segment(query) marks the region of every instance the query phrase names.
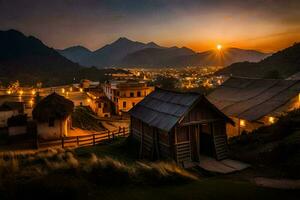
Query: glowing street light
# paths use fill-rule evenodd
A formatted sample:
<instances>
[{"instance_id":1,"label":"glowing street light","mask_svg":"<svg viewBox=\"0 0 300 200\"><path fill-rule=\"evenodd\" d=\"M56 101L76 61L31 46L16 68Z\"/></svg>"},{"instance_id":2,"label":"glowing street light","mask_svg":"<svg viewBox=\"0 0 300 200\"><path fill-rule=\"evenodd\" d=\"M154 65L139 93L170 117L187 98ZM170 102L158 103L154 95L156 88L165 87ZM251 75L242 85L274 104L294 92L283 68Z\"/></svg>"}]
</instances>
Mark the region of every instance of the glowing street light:
<instances>
[{"instance_id":1,"label":"glowing street light","mask_svg":"<svg viewBox=\"0 0 300 200\"><path fill-rule=\"evenodd\" d=\"M65 93L65 89L63 87L61 90L62 93Z\"/></svg>"},{"instance_id":2,"label":"glowing street light","mask_svg":"<svg viewBox=\"0 0 300 200\"><path fill-rule=\"evenodd\" d=\"M219 43L216 47L218 51L219 49L219 52L222 48L222 45L220 44Z\"/></svg>"},{"instance_id":3,"label":"glowing street light","mask_svg":"<svg viewBox=\"0 0 300 200\"><path fill-rule=\"evenodd\" d=\"M79 92L83 92L83 89L82 88L78 89L81 91Z\"/></svg>"},{"instance_id":4,"label":"glowing street light","mask_svg":"<svg viewBox=\"0 0 300 200\"><path fill-rule=\"evenodd\" d=\"M24 90L20 90L19 93L20 96L22 96L24 92L22 91Z\"/></svg>"},{"instance_id":5,"label":"glowing street light","mask_svg":"<svg viewBox=\"0 0 300 200\"><path fill-rule=\"evenodd\" d=\"M7 94L11 95L10 94L12 93L11 90L7 90Z\"/></svg>"},{"instance_id":6,"label":"glowing street light","mask_svg":"<svg viewBox=\"0 0 300 200\"><path fill-rule=\"evenodd\" d=\"M37 92L33 89L31 93L33 94L31 95L35 95L36 93Z\"/></svg>"}]
</instances>

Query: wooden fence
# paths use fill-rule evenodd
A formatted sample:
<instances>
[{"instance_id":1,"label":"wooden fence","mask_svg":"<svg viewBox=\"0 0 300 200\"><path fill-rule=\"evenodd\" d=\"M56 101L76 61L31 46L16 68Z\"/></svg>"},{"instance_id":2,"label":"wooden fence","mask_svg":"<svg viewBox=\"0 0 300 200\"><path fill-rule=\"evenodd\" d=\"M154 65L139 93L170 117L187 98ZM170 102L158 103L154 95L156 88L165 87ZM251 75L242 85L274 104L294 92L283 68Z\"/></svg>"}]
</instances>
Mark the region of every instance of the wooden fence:
<instances>
[{"instance_id":1,"label":"wooden fence","mask_svg":"<svg viewBox=\"0 0 300 200\"><path fill-rule=\"evenodd\" d=\"M59 146L63 148L70 147L75 147L90 146L105 142L106 141L111 141L115 139L117 137L127 137L129 134L129 128L127 127L120 128L113 131L107 131L97 132L93 134L89 135L80 136L66 137L62 137L61 139L55 140L44 140L38 139L37 142L37 147L39 148L46 147L50 147L54 146L58 147Z\"/></svg>"}]
</instances>

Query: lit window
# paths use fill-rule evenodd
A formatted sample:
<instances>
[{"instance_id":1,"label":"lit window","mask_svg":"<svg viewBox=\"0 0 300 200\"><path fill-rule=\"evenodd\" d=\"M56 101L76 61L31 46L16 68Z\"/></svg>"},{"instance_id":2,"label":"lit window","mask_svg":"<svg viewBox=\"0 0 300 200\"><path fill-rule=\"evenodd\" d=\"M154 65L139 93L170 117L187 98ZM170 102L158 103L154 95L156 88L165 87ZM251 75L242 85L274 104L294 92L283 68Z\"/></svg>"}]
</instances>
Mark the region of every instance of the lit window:
<instances>
[{"instance_id":1,"label":"lit window","mask_svg":"<svg viewBox=\"0 0 300 200\"><path fill-rule=\"evenodd\" d=\"M270 124L273 124L275 122L275 118L273 117L269 117L268 121L269 121Z\"/></svg>"},{"instance_id":2,"label":"lit window","mask_svg":"<svg viewBox=\"0 0 300 200\"><path fill-rule=\"evenodd\" d=\"M246 125L246 124L245 120L240 120L240 125L241 127L245 127Z\"/></svg>"}]
</instances>

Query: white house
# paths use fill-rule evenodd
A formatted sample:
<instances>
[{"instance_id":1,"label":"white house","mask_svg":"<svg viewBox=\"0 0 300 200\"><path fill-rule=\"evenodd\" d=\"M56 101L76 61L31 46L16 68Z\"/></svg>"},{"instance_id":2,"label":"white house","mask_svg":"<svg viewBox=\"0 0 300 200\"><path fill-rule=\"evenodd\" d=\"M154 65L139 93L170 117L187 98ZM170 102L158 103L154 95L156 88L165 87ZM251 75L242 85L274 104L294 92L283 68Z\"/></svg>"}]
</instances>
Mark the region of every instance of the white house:
<instances>
[{"instance_id":1,"label":"white house","mask_svg":"<svg viewBox=\"0 0 300 200\"><path fill-rule=\"evenodd\" d=\"M40 101L34 108L32 114L33 118L37 123L37 134L39 138L46 139L56 139L60 138L64 136L68 136L68 132L71 127L71 115L73 111L74 107L74 103L62 96L61 96L54 92Z\"/></svg>"}]
</instances>

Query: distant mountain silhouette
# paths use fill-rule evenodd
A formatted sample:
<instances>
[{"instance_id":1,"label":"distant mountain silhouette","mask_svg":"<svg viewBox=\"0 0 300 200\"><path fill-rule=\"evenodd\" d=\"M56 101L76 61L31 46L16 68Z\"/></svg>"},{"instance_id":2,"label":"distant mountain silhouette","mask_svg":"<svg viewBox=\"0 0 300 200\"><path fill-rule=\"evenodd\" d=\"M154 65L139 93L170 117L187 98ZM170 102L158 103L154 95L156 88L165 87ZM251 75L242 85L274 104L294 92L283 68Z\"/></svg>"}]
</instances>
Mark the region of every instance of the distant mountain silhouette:
<instances>
[{"instance_id":1,"label":"distant mountain silhouette","mask_svg":"<svg viewBox=\"0 0 300 200\"><path fill-rule=\"evenodd\" d=\"M80 63L80 61L86 57L90 56L93 53L90 50L82 46L74 46L61 50L57 50L61 55L72 61L76 63Z\"/></svg>"},{"instance_id":2,"label":"distant mountain silhouette","mask_svg":"<svg viewBox=\"0 0 300 200\"><path fill-rule=\"evenodd\" d=\"M177 65L177 63L174 63L174 58L189 56L195 55L195 53L193 50L186 48L170 47L172 48L148 48L134 52L134 53L129 54L123 58L120 64L122 66L129 66L154 67L158 67L163 66L165 67Z\"/></svg>"},{"instance_id":3,"label":"distant mountain silhouette","mask_svg":"<svg viewBox=\"0 0 300 200\"><path fill-rule=\"evenodd\" d=\"M57 51L44 45L40 40L32 36L26 36L21 32L14 30L9 30L7 31L0 31L0 82L6 84L12 81L19 80L23 86L25 84L30 85L34 84L38 81L42 81L44 86L49 86L61 84L72 83L74 79L78 81L83 78L89 78L93 80L105 79L105 73L113 73L113 70L101 70L94 68L84 68L79 65L74 63L58 53Z\"/></svg>"},{"instance_id":4,"label":"distant mountain silhouette","mask_svg":"<svg viewBox=\"0 0 300 200\"><path fill-rule=\"evenodd\" d=\"M127 56L123 59L123 64L127 66L142 66L155 67L170 66L174 67L197 66L212 66L220 65L222 66L230 64L241 61L258 61L263 59L268 55L257 51L251 50L246 50L234 48L229 48L220 52L215 50L212 50L199 53L196 53L190 49L186 48L176 48L172 48L156 49L146 49L132 53Z\"/></svg>"},{"instance_id":5,"label":"distant mountain silhouette","mask_svg":"<svg viewBox=\"0 0 300 200\"><path fill-rule=\"evenodd\" d=\"M144 43L129 40L129 39L122 37L110 44L106 45L103 47L95 51L89 56L86 57L82 59L79 63L85 66L96 66L100 68L105 67L110 67L115 66L120 63L121 60L127 55L136 51L141 50L147 48L162 48L156 44L152 42L146 44Z\"/></svg>"},{"instance_id":6,"label":"distant mountain silhouette","mask_svg":"<svg viewBox=\"0 0 300 200\"><path fill-rule=\"evenodd\" d=\"M300 43L295 43L294 45L283 50L279 51L259 62L243 62L235 63L217 72L216 74L221 75L231 75L238 76L266 78L285 78L290 76L300 71Z\"/></svg>"},{"instance_id":7,"label":"distant mountain silhouette","mask_svg":"<svg viewBox=\"0 0 300 200\"><path fill-rule=\"evenodd\" d=\"M26 36L22 33L18 31L14 30L9 30L7 31L0 31L0 70L1 78L5 83L5 76L8 80L11 78L18 79L25 82L29 81L34 82L42 80L46 83L51 79L51 83L59 83L63 80L67 82L72 80L74 76L76 71L81 67L62 56L55 50L44 45L41 41L36 38L32 36Z\"/></svg>"},{"instance_id":8,"label":"distant mountain silhouette","mask_svg":"<svg viewBox=\"0 0 300 200\"><path fill-rule=\"evenodd\" d=\"M197 53L190 49L185 47L180 48L176 47L171 47L169 48L160 46L153 42L148 43L146 44L141 42L133 41L123 37L93 52L90 51L83 47L73 47L63 50L58 51L67 58L84 66L95 66L99 68L108 67L130 67L134 66L147 67L175 67L196 66L219 65L225 66L235 62L246 61L257 62L269 55L253 50L246 50L234 48L229 48L220 52L214 50Z\"/></svg>"}]
</instances>

